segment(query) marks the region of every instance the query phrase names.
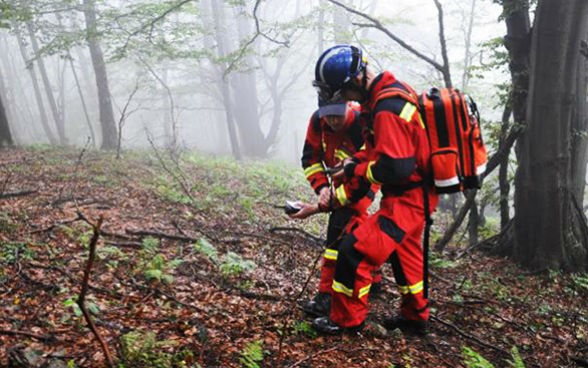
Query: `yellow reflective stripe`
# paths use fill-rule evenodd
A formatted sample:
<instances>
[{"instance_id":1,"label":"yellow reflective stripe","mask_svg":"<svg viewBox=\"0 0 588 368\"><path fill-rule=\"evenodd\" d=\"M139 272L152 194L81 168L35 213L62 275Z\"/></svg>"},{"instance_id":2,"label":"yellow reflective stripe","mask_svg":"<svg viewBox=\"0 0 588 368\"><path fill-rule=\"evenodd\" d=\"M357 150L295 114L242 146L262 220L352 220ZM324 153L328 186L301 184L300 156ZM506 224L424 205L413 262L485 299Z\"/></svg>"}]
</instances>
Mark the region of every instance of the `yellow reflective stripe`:
<instances>
[{"instance_id":1,"label":"yellow reflective stripe","mask_svg":"<svg viewBox=\"0 0 588 368\"><path fill-rule=\"evenodd\" d=\"M343 150L341 150L337 149L336 151L335 149L335 157L341 161L342 161L346 158L350 157L348 153Z\"/></svg>"},{"instance_id":2,"label":"yellow reflective stripe","mask_svg":"<svg viewBox=\"0 0 588 368\"><path fill-rule=\"evenodd\" d=\"M423 291L423 281L421 281L408 287L411 293L413 294L417 294L422 291Z\"/></svg>"},{"instance_id":3,"label":"yellow reflective stripe","mask_svg":"<svg viewBox=\"0 0 588 368\"><path fill-rule=\"evenodd\" d=\"M307 178L319 172L323 172L325 171L322 163L316 163L304 169L304 173L306 177Z\"/></svg>"},{"instance_id":4,"label":"yellow reflective stripe","mask_svg":"<svg viewBox=\"0 0 588 368\"><path fill-rule=\"evenodd\" d=\"M344 185L340 185L335 191L335 194L337 199L342 206L345 206L350 203L350 202L345 191Z\"/></svg>"},{"instance_id":5,"label":"yellow reflective stripe","mask_svg":"<svg viewBox=\"0 0 588 368\"><path fill-rule=\"evenodd\" d=\"M344 285L334 280L332 286L332 288L335 292L342 293L350 297L352 297L353 293L353 290L348 288Z\"/></svg>"},{"instance_id":6,"label":"yellow reflective stripe","mask_svg":"<svg viewBox=\"0 0 588 368\"><path fill-rule=\"evenodd\" d=\"M418 108L414 105L410 103L406 103L403 108L399 116L399 117L408 122L410 122L412 117Z\"/></svg>"},{"instance_id":7,"label":"yellow reflective stripe","mask_svg":"<svg viewBox=\"0 0 588 368\"><path fill-rule=\"evenodd\" d=\"M369 181L374 184L381 184L380 182L376 180L373 176L372 169L372 167L375 162L376 161L371 161L368 165L366 176Z\"/></svg>"},{"instance_id":8,"label":"yellow reflective stripe","mask_svg":"<svg viewBox=\"0 0 588 368\"><path fill-rule=\"evenodd\" d=\"M363 151L366 150L366 144L365 143L360 147L359 151Z\"/></svg>"},{"instance_id":9,"label":"yellow reflective stripe","mask_svg":"<svg viewBox=\"0 0 588 368\"><path fill-rule=\"evenodd\" d=\"M398 287L401 294L407 294L409 293L413 294L417 294L423 291L423 281L420 281L412 285L407 286L399 285Z\"/></svg>"},{"instance_id":10,"label":"yellow reflective stripe","mask_svg":"<svg viewBox=\"0 0 588 368\"><path fill-rule=\"evenodd\" d=\"M418 115L417 113L418 121L422 129L425 129L425 126L423 121L422 118L421 114L419 113Z\"/></svg>"},{"instance_id":11,"label":"yellow reflective stripe","mask_svg":"<svg viewBox=\"0 0 588 368\"><path fill-rule=\"evenodd\" d=\"M368 285L364 287L359 290L358 298L361 298L368 293L371 287L371 284Z\"/></svg>"},{"instance_id":12,"label":"yellow reflective stripe","mask_svg":"<svg viewBox=\"0 0 588 368\"><path fill-rule=\"evenodd\" d=\"M333 249L326 249L324 253L324 258L326 259L333 260L337 260L338 255L338 251Z\"/></svg>"}]
</instances>

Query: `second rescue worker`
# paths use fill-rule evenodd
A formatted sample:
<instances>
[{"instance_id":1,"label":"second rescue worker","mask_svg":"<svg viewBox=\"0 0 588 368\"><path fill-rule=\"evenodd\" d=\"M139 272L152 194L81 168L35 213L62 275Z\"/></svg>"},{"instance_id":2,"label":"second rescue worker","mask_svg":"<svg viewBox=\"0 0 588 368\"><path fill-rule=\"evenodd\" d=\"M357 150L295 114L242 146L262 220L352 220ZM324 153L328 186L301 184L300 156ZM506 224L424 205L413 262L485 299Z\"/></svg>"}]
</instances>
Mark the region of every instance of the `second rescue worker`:
<instances>
[{"instance_id":1,"label":"second rescue worker","mask_svg":"<svg viewBox=\"0 0 588 368\"><path fill-rule=\"evenodd\" d=\"M370 190L370 184L366 183L364 189L351 185L343 186L341 178L333 181L332 185L335 192L332 197L331 186L327 169L341 167L345 159L349 158L364 146L362 127L360 120L359 107L342 101L329 103L319 100L319 109L314 112L309 121L302 157L302 164L306 178L319 197L317 204L300 203L302 208L290 217L302 219L319 212L330 212L327 231L326 247L323 258L318 292L314 298L304 303L302 307L307 314L317 317L328 315L330 308L332 285L339 244L345 231L349 231L367 219L367 209L372 203L377 186ZM354 196L348 196L346 191L354 188ZM381 278L381 274L377 274L378 282Z\"/></svg>"}]
</instances>

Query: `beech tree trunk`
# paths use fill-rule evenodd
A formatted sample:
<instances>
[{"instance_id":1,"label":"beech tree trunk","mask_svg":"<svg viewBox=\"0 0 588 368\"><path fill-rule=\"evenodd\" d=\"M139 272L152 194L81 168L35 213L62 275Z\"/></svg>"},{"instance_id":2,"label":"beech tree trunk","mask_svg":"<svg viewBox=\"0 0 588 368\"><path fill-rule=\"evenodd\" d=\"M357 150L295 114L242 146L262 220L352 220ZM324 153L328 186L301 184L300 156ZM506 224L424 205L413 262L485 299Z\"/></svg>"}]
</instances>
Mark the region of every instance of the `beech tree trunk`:
<instances>
[{"instance_id":1,"label":"beech tree trunk","mask_svg":"<svg viewBox=\"0 0 588 368\"><path fill-rule=\"evenodd\" d=\"M13 145L12 135L10 130L7 116L2 99L2 96L0 96L0 148Z\"/></svg>"},{"instance_id":2,"label":"beech tree trunk","mask_svg":"<svg viewBox=\"0 0 588 368\"><path fill-rule=\"evenodd\" d=\"M31 22L29 21L25 24L28 32L35 59L37 63L46 94L50 109L57 128L59 143L63 145L67 144L65 133L65 126L64 121L58 110L57 104L49 78L46 69L44 61L41 55L34 28Z\"/></svg>"},{"instance_id":3,"label":"beech tree trunk","mask_svg":"<svg viewBox=\"0 0 588 368\"><path fill-rule=\"evenodd\" d=\"M95 0L84 0L83 3L86 23L87 39L94 71L98 93L100 119L102 135L102 140L101 149L116 149L117 145L117 132L115 123L106 67L101 47L97 36L96 13L95 4Z\"/></svg>"},{"instance_id":4,"label":"beech tree trunk","mask_svg":"<svg viewBox=\"0 0 588 368\"><path fill-rule=\"evenodd\" d=\"M580 110L578 101L579 79L579 63L585 62L580 49L588 31L588 1L582 0L542 0L538 4L532 38L530 78L526 130L519 140L519 164L516 179L513 258L533 270L560 269L571 271L588 269L588 229L580 200L578 200L575 185L581 174L573 166L586 165L586 161L574 163L573 148L574 121ZM586 104L585 98L580 104Z\"/></svg>"},{"instance_id":5,"label":"beech tree trunk","mask_svg":"<svg viewBox=\"0 0 588 368\"><path fill-rule=\"evenodd\" d=\"M15 33L23 61L27 66L32 83L36 101L40 116L41 123L44 131L50 143L53 145L57 144L57 140L50 126L45 109L42 96L36 75L35 70L33 65L28 63L28 57L26 49L18 23L14 20L12 23Z\"/></svg>"}]
</instances>

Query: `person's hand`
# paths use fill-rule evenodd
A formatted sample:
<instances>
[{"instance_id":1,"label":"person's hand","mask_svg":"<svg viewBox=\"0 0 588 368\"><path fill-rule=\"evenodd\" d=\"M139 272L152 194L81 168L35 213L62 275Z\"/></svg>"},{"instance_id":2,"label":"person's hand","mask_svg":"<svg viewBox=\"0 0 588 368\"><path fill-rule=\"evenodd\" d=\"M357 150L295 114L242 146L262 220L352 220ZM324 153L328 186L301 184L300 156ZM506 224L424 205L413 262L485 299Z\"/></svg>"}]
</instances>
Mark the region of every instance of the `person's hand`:
<instances>
[{"instance_id":1,"label":"person's hand","mask_svg":"<svg viewBox=\"0 0 588 368\"><path fill-rule=\"evenodd\" d=\"M325 187L323 188L322 188L319 194L319 203L320 207L324 209L326 208L330 208L332 195L331 191L329 187Z\"/></svg>"},{"instance_id":2,"label":"person's hand","mask_svg":"<svg viewBox=\"0 0 588 368\"><path fill-rule=\"evenodd\" d=\"M332 175L333 180L340 178L344 178L345 174L345 170L343 169L338 171ZM354 164L353 159L348 157L343 160L341 164L344 167L350 164Z\"/></svg>"},{"instance_id":3,"label":"person's hand","mask_svg":"<svg viewBox=\"0 0 588 368\"><path fill-rule=\"evenodd\" d=\"M296 219L304 219L319 212L319 209L317 204L310 204L303 202L299 201L295 203L302 208L297 212L288 216L291 218Z\"/></svg>"}]
</instances>

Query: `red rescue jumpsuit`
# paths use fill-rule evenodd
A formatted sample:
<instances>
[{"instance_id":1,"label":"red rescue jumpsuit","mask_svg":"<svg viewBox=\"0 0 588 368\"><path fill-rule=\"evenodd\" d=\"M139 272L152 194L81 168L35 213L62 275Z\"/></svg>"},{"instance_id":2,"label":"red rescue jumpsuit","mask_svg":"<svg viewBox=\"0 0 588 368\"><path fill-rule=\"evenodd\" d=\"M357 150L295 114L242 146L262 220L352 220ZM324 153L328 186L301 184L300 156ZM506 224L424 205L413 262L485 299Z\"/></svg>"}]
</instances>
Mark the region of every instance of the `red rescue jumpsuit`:
<instances>
[{"instance_id":1,"label":"red rescue jumpsuit","mask_svg":"<svg viewBox=\"0 0 588 368\"><path fill-rule=\"evenodd\" d=\"M392 266L402 298L400 313L402 317L411 320L427 320L429 316L428 302L423 295L423 251L421 241L425 222L423 181L425 174L429 172L429 160L430 150L425 129L416 106L396 96L378 101L377 95L384 88L402 88L414 94L411 88L397 81L391 73L384 72L375 78L370 87L368 101L362 105L362 114L369 116L366 132L366 151L355 155L356 164L346 167L346 176L381 185L383 197L379 211L371 216L343 240L340 246L333 285L330 319L341 327L355 327L364 322L368 312L368 296L372 280L372 272L389 259ZM436 207L437 195L430 189L428 194L430 211Z\"/></svg>"},{"instance_id":2,"label":"red rescue jumpsuit","mask_svg":"<svg viewBox=\"0 0 588 368\"><path fill-rule=\"evenodd\" d=\"M349 105L344 127L338 132L333 131L327 123L325 118L319 118L318 109L312 116L308 126L306 138L303 150L302 163L305 175L315 192L319 194L322 188L328 187L329 183L325 167L332 168L359 151L364 145L360 118L359 107ZM370 190L371 185L367 181L363 187L358 186L359 180L346 185L353 188L353 196L334 198L333 209L330 214L327 231L326 247L322 262L319 292L331 294L333 278L338 251L337 251L343 232L348 232L367 219L367 210L374 198L377 186ZM341 187L342 182L339 178L333 184L334 188ZM379 282L382 275L378 273L375 277L379 279L374 282Z\"/></svg>"}]
</instances>

